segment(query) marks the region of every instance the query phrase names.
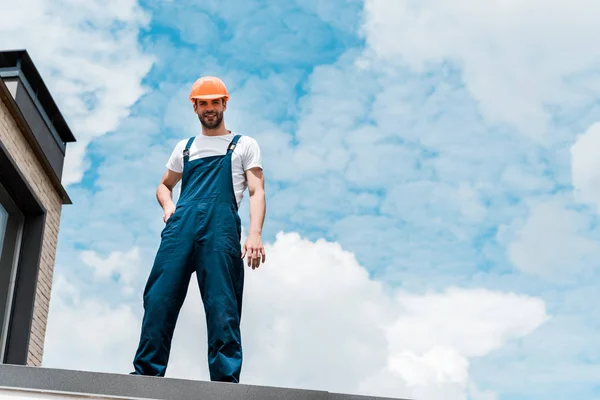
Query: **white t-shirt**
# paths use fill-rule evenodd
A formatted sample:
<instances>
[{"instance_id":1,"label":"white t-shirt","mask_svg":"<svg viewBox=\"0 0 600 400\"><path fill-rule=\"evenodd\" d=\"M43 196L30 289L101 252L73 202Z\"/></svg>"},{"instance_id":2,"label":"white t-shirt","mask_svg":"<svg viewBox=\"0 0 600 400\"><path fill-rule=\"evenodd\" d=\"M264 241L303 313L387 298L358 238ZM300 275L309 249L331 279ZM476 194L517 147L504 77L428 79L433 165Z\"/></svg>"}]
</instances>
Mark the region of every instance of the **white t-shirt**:
<instances>
[{"instance_id":1,"label":"white t-shirt","mask_svg":"<svg viewBox=\"0 0 600 400\"><path fill-rule=\"evenodd\" d=\"M262 158L259 146L256 140L243 134L239 139L231 157L232 167L232 178L235 195L239 207L243 197L243 193L247 187L247 183L244 172L250 169L256 167L262 168ZM195 159L226 154L228 147L235 135L235 133L219 136L207 136L200 133L195 138L190 148L189 155L190 161ZM177 143L166 165L167 168L175 172L181 173L183 170L183 151L189 139L185 138Z\"/></svg>"}]
</instances>

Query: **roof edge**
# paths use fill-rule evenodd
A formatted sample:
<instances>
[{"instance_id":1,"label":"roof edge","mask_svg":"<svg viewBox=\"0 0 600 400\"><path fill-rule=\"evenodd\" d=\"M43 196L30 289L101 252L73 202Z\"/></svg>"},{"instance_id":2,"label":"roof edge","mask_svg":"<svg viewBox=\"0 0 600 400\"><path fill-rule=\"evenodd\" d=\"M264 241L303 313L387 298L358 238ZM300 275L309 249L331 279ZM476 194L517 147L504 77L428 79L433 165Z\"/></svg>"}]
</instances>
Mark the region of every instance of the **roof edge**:
<instances>
[{"instance_id":1,"label":"roof edge","mask_svg":"<svg viewBox=\"0 0 600 400\"><path fill-rule=\"evenodd\" d=\"M36 93L38 100L60 137L65 143L76 142L76 139L60 110L42 77L27 50L23 49L16 49L12 50L4 50L0 51L0 67L14 67L18 68ZM6 65L6 59L14 58L16 61L16 65Z\"/></svg>"},{"instance_id":2,"label":"roof edge","mask_svg":"<svg viewBox=\"0 0 600 400\"><path fill-rule=\"evenodd\" d=\"M34 154L39 161L59 196L63 205L70 205L72 202L59 177L55 174L53 169L36 139L20 109L14 100L8 88L2 79L0 79L0 99L7 107L9 112L15 120L19 128L32 148Z\"/></svg>"}]
</instances>

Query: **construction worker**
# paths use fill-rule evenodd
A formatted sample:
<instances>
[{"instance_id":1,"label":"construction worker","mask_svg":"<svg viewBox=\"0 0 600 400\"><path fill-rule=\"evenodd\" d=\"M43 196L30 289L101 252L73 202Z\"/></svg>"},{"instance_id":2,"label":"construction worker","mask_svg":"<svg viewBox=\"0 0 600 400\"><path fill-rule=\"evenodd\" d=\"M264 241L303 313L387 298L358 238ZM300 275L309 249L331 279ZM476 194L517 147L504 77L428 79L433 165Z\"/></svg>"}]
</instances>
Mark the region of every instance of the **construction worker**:
<instances>
[{"instance_id":1,"label":"construction worker","mask_svg":"<svg viewBox=\"0 0 600 400\"><path fill-rule=\"evenodd\" d=\"M157 198L164 211L163 219L166 224L161 234L161 242L144 291L144 312L139 345L133 362L136 375L164 376L170 353L172 337L178 316L186 295L191 276L195 271L205 311L208 337L208 362L211 381L239 383L242 361L240 325L244 279L244 257L253 270L266 260L261 234L266 209L261 154L257 142L251 137L237 135L226 129L223 119L229 97L226 87L220 79L213 77L202 77L193 84L189 98L201 124L202 132L194 137L180 141L175 147L167 164L167 169L157 190ZM250 196L250 227L243 249L241 245L241 224L238 209L246 187ZM181 192L176 207L172 199L173 188L181 179Z\"/></svg>"}]
</instances>

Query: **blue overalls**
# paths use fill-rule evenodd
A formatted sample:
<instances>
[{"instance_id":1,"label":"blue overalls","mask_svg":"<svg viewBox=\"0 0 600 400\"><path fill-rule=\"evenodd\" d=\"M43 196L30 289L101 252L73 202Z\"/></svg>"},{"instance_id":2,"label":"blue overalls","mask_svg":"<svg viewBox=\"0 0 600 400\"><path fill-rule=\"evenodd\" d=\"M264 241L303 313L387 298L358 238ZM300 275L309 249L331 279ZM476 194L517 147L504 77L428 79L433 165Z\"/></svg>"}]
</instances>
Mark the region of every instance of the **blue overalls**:
<instances>
[{"instance_id":1,"label":"blue overalls","mask_svg":"<svg viewBox=\"0 0 600 400\"><path fill-rule=\"evenodd\" d=\"M170 353L172 337L177 319L185 298L192 273L195 271L205 311L208 337L208 362L211 381L239 382L242 360L240 325L244 279L243 260L241 256L241 224L232 182L231 156L240 136L236 135L231 142L225 155L189 160L189 150L194 138L190 138L185 148L180 197L175 212L167 221L161 235L161 241L144 293L144 313L140 341L134 360L135 374L164 376Z\"/></svg>"}]
</instances>

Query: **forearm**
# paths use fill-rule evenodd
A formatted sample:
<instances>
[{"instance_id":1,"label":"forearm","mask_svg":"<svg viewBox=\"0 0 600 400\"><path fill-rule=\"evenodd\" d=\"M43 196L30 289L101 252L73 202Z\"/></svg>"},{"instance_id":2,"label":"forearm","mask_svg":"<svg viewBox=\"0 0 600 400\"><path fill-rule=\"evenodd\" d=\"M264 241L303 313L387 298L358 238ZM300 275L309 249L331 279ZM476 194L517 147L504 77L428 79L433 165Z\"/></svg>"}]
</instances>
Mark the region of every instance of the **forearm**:
<instances>
[{"instance_id":1,"label":"forearm","mask_svg":"<svg viewBox=\"0 0 600 400\"><path fill-rule=\"evenodd\" d=\"M249 201L250 205L250 228L249 232L252 234L256 234L261 235L265 217L266 211L266 204L265 193L263 189L255 189L250 195Z\"/></svg>"},{"instance_id":2,"label":"forearm","mask_svg":"<svg viewBox=\"0 0 600 400\"><path fill-rule=\"evenodd\" d=\"M172 198L172 190L167 187L166 185L161 183L158 187L156 193L156 195L158 202L163 209L168 206L174 206L174 204Z\"/></svg>"}]
</instances>

